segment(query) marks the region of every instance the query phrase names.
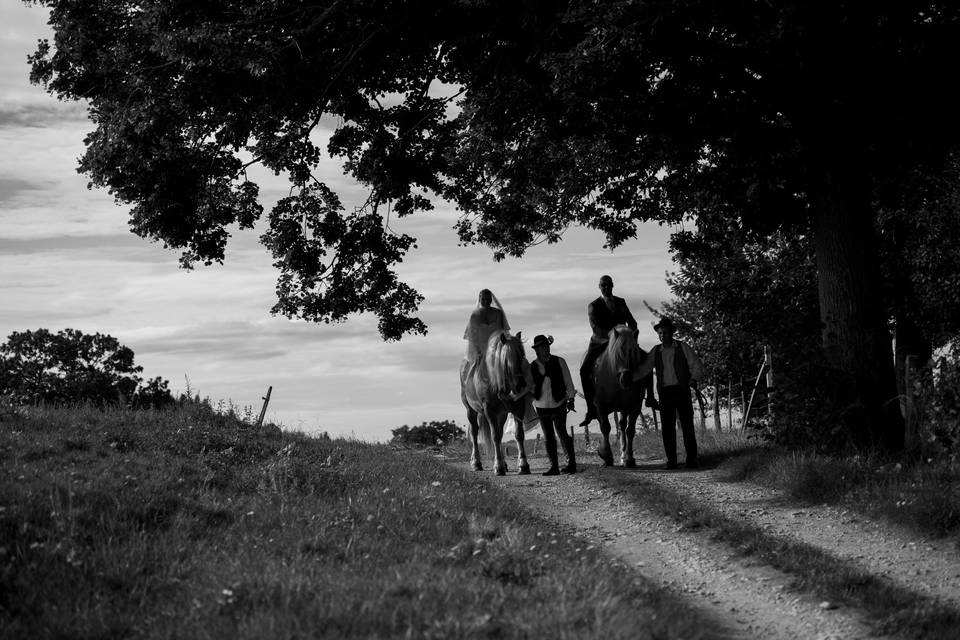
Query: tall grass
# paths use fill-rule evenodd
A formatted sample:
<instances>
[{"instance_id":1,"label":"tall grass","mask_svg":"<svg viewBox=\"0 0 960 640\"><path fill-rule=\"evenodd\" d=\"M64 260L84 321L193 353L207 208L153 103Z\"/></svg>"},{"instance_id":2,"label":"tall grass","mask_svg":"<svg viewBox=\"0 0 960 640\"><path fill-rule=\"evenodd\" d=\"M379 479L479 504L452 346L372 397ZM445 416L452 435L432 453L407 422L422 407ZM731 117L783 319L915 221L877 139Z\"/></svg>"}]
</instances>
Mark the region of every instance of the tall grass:
<instances>
[{"instance_id":1,"label":"tall grass","mask_svg":"<svg viewBox=\"0 0 960 640\"><path fill-rule=\"evenodd\" d=\"M960 464L951 459L934 460L906 458L899 462L868 456L838 458L807 451L793 452L772 449L731 460L727 466L730 479L747 479L778 487L802 502L812 504L840 504L905 527L923 535L936 537L957 536L960 532Z\"/></svg>"},{"instance_id":2,"label":"tall grass","mask_svg":"<svg viewBox=\"0 0 960 640\"><path fill-rule=\"evenodd\" d=\"M202 404L190 403L164 412L100 411L92 409L32 410L2 417L0 438L0 638L97 638L504 637L598 637L697 638L704 627L701 621L581 539L564 535L551 523L534 517L476 477L463 475L433 455L396 451L388 446L255 429L235 416L217 414Z\"/></svg>"}]
</instances>

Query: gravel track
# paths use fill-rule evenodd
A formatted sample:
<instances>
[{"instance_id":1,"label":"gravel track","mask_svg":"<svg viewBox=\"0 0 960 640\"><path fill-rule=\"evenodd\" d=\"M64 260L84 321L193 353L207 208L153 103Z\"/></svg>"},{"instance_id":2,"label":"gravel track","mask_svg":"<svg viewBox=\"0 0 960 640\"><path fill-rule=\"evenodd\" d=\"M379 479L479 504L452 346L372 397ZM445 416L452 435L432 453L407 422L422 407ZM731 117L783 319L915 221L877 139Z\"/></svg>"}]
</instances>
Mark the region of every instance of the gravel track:
<instances>
[{"instance_id":1,"label":"gravel track","mask_svg":"<svg viewBox=\"0 0 960 640\"><path fill-rule=\"evenodd\" d=\"M776 491L747 482L728 482L718 469L664 471L662 458L638 459L639 469L608 468L590 459L579 465L584 471L573 476L543 477L537 474L547 466L544 458L530 457L533 475L519 476L512 460L510 474L498 478L489 471L473 472L465 462L456 466L511 494L534 511L602 548L605 552L685 602L716 627L705 631L710 638L882 638L872 632L864 612L825 601L791 588L796 579L752 557L745 557L711 538L708 530L682 530L675 522L638 502L631 484L654 483L693 502L706 503L728 517L747 522L771 534L800 541L904 588L960 608L960 556L949 542L920 539L908 532L835 507L797 507Z\"/></svg>"}]
</instances>

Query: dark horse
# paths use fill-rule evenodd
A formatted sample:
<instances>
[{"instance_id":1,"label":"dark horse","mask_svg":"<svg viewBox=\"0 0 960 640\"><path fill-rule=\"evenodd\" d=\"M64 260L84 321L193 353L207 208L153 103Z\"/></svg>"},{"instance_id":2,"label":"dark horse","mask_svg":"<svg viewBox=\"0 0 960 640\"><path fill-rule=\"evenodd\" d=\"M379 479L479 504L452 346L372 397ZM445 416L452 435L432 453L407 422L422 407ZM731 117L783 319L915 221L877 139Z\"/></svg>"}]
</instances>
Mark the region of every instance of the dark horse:
<instances>
[{"instance_id":1,"label":"dark horse","mask_svg":"<svg viewBox=\"0 0 960 640\"><path fill-rule=\"evenodd\" d=\"M478 432L487 449L493 445L495 475L505 475L507 468L501 446L505 422L510 413L514 416L516 441L518 446L519 475L530 474L524 446L524 426L525 397L520 394L533 388L529 365L525 357L520 335L512 336L507 331L495 331L490 337L483 357L476 364L464 359L460 369L461 399L467 411L472 445L471 462L474 470L482 470L478 445Z\"/></svg>"},{"instance_id":2,"label":"dark horse","mask_svg":"<svg viewBox=\"0 0 960 640\"><path fill-rule=\"evenodd\" d=\"M636 430L636 423L645 397L653 399L652 359L646 351L638 346L635 332L626 325L618 325L610 331L606 349L597 360L594 370L595 390L594 402L600 424L601 442L597 452L607 466L613 466L613 458L609 438L611 427L607 414L617 412L618 439L621 447L621 462L624 467L636 467L633 451L633 442Z\"/></svg>"}]
</instances>

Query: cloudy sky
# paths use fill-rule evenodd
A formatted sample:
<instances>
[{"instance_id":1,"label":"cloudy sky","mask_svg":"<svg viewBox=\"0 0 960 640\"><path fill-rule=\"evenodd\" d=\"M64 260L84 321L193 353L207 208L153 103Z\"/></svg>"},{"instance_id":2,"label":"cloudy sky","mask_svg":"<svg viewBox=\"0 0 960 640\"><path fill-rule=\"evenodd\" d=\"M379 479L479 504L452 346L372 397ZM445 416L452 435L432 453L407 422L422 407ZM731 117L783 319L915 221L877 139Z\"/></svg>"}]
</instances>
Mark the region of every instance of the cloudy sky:
<instances>
[{"instance_id":1,"label":"cloudy sky","mask_svg":"<svg viewBox=\"0 0 960 640\"><path fill-rule=\"evenodd\" d=\"M0 284L0 339L14 331L70 328L113 335L134 351L146 377L163 376L176 394L188 388L213 400L258 410L269 385L274 388L267 417L291 429L384 441L397 426L447 418L465 425L456 372L464 349L463 330L481 288L490 288L503 303L512 327L530 339L539 332L555 336L554 353L566 357L574 369L589 338L585 304L597 296L597 279L606 272L615 279L615 294L625 297L643 329L652 319L642 302L657 306L670 297L663 276L672 268L667 250L668 229L653 224L642 228L639 238L613 252L603 249L601 234L573 228L559 245L534 247L523 259L494 263L489 248L457 246L452 206L406 220L394 227L418 238L418 247L401 266L400 276L425 296L420 313L430 333L387 344L380 340L373 317L358 316L341 325L319 325L270 316L276 275L267 252L256 242L261 230L234 235L224 264L189 272L178 269L177 254L135 236L127 228L127 208L115 204L107 192L87 190L85 177L75 172L85 134L92 129L82 105L59 102L28 82L26 58L39 38L49 37L45 10L15 1L0 4ZM322 165L323 179L339 190L345 203L362 201L362 192L345 178L337 163ZM284 185L264 174L260 186L266 208L287 192ZM653 330L641 335L641 346L654 344Z\"/></svg>"}]
</instances>

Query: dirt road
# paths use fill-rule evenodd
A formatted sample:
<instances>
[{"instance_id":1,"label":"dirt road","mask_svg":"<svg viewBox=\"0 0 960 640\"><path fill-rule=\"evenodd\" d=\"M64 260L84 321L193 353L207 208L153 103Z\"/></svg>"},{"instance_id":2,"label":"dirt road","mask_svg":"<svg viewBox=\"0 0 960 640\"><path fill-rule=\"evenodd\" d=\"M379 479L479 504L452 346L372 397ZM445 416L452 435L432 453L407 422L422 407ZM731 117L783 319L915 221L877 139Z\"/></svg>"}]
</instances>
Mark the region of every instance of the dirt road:
<instances>
[{"instance_id":1,"label":"dirt road","mask_svg":"<svg viewBox=\"0 0 960 640\"><path fill-rule=\"evenodd\" d=\"M473 472L465 462L457 465L504 490L541 515L557 522L559 527L577 534L685 601L705 618L716 622L715 638L879 638L866 612L839 605L798 586L798 579L751 556L746 556L713 539L709 530L685 530L638 499L637 486L653 486L682 496L692 504L706 502L727 517L751 524L768 534L803 543L832 559L936 602L960 608L960 555L950 542L923 540L889 526L833 507L797 507L774 490L749 483L726 481L720 469L664 471L662 459L638 459L639 469L604 468L597 458L580 463L584 472L571 476L544 477L537 474L546 467L545 459L531 458L532 475L517 476L515 464L506 477L496 477L489 471Z\"/></svg>"}]
</instances>

